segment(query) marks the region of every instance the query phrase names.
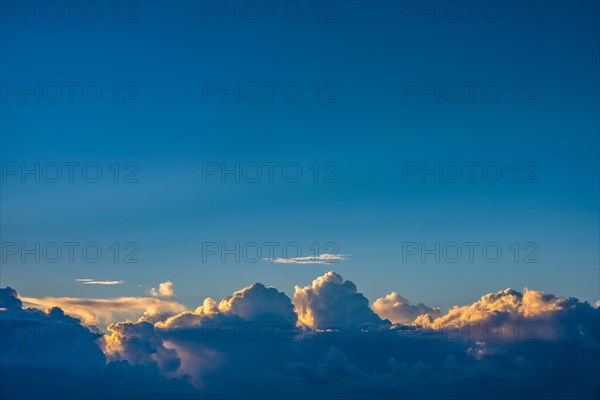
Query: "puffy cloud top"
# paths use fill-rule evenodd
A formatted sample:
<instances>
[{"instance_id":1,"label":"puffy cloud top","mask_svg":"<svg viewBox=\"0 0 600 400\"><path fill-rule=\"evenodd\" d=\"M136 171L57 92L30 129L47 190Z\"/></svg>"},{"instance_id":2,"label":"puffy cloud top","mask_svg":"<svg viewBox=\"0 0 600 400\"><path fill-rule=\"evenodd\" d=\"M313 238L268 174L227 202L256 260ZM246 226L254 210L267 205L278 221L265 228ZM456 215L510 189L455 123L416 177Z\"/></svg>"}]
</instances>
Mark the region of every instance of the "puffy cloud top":
<instances>
[{"instance_id":1,"label":"puffy cloud top","mask_svg":"<svg viewBox=\"0 0 600 400\"><path fill-rule=\"evenodd\" d=\"M168 373L176 371L179 367L180 362L175 351L165 347L163 341L155 330L153 324L149 322L143 321L135 323L130 321L113 323L108 327L108 331L112 334L105 336L105 345L104 350L111 360L126 360L135 365L147 365L156 364L162 372Z\"/></svg>"},{"instance_id":2,"label":"puffy cloud top","mask_svg":"<svg viewBox=\"0 0 600 400\"><path fill-rule=\"evenodd\" d=\"M8 287L0 290L0 308L11 309L20 309L23 305L21 300L19 298L17 293L13 288Z\"/></svg>"},{"instance_id":3,"label":"puffy cloud top","mask_svg":"<svg viewBox=\"0 0 600 400\"><path fill-rule=\"evenodd\" d=\"M150 292L150 294L154 297L174 297L174 284L169 281L165 281L167 282L160 283L158 289L152 288Z\"/></svg>"},{"instance_id":4,"label":"puffy cloud top","mask_svg":"<svg viewBox=\"0 0 600 400\"><path fill-rule=\"evenodd\" d=\"M524 289L523 293L508 288L496 293L492 293L482 296L481 299L470 305L453 307L446 315L436 318L432 315L419 317L414 323L421 325L431 327L462 326L485 322L493 322L503 318L528 317L539 316L550 312L563 310L574 307L578 303L576 299L568 299L546 294L540 291Z\"/></svg>"},{"instance_id":5,"label":"puffy cloud top","mask_svg":"<svg viewBox=\"0 0 600 400\"><path fill-rule=\"evenodd\" d=\"M322 276L315 279L312 284L303 288L296 285L293 301L300 322L309 327L317 329L340 328L351 328L377 326L385 322L369 307L369 302L362 294L357 292L356 285L350 281L344 281L342 277L336 273L331 271Z\"/></svg>"},{"instance_id":6,"label":"puffy cloud top","mask_svg":"<svg viewBox=\"0 0 600 400\"><path fill-rule=\"evenodd\" d=\"M281 320L291 324L296 324L297 317L290 299L283 293L272 287L266 287L262 284L256 283L232 294L234 295L223 298L219 304L218 309L223 313L236 315L248 320L253 320L261 318L273 318Z\"/></svg>"},{"instance_id":7,"label":"puffy cloud top","mask_svg":"<svg viewBox=\"0 0 600 400\"><path fill-rule=\"evenodd\" d=\"M224 297L219 303L210 298L206 298L201 306L192 312L188 311L181 313L156 324L158 328L178 328L198 326L207 321L233 322L238 320L251 321L265 321L288 325L295 325L298 319L291 301L285 294L272 287L266 287L262 284L256 283L233 293L233 295Z\"/></svg>"},{"instance_id":8,"label":"puffy cloud top","mask_svg":"<svg viewBox=\"0 0 600 400\"><path fill-rule=\"evenodd\" d=\"M373 309L378 315L395 323L410 323L421 315L428 315L435 319L439 317L443 314L439 308L432 308L420 303L416 305L411 305L408 299L395 292L392 292L384 297L376 300L373 304Z\"/></svg>"}]
</instances>

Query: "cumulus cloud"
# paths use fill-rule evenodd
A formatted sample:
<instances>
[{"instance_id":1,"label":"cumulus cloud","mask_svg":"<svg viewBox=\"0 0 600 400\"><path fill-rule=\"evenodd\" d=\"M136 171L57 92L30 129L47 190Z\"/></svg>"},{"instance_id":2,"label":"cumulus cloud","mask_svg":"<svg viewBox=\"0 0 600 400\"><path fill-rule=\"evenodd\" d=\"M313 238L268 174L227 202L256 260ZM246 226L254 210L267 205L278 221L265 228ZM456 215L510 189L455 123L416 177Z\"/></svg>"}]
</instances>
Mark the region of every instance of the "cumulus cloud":
<instances>
[{"instance_id":1,"label":"cumulus cloud","mask_svg":"<svg viewBox=\"0 0 600 400\"><path fill-rule=\"evenodd\" d=\"M420 303L416 305L411 305L409 300L394 291L384 297L374 301L372 308L379 316L385 319L388 319L394 323L410 323L418 317L422 315L428 315L434 318L440 317L442 315L442 311L438 308L432 308Z\"/></svg>"},{"instance_id":2,"label":"cumulus cloud","mask_svg":"<svg viewBox=\"0 0 600 400\"><path fill-rule=\"evenodd\" d=\"M508 319L527 318L546 315L571 308L579 304L577 300L572 298L564 298L546 294L540 291L525 289L522 293L509 288L498 292L485 295L473 304L465 306L455 306L445 315L438 317L427 315L421 317L415 323L428 327L438 328L450 326L461 326L487 322L501 322Z\"/></svg>"},{"instance_id":3,"label":"cumulus cloud","mask_svg":"<svg viewBox=\"0 0 600 400\"><path fill-rule=\"evenodd\" d=\"M254 320L259 317L276 318L292 324L296 323L297 317L290 299L283 293L272 287L266 287L258 282L254 284L236 292L231 296L226 297L221 300L218 307L221 312L234 314L248 320Z\"/></svg>"},{"instance_id":4,"label":"cumulus cloud","mask_svg":"<svg viewBox=\"0 0 600 400\"><path fill-rule=\"evenodd\" d=\"M160 328L168 328L198 326L205 320L213 321L217 320L223 322L230 318L248 321L267 321L296 325L297 317L290 299L283 293L272 287L267 287L260 283L256 283L233 293L233 295L224 297L219 303L210 298L206 298L201 306L192 312L183 312L157 324Z\"/></svg>"},{"instance_id":5,"label":"cumulus cloud","mask_svg":"<svg viewBox=\"0 0 600 400\"><path fill-rule=\"evenodd\" d=\"M181 378L169 379L153 367L135 368L127 361L114 361L107 364L107 360L99 344L103 339L101 333L85 326L77 319L66 314L59 307L50 307L43 311L33 308L23 308L23 304L16 291L10 288L0 289L0 373L3 382L0 386L0 399L38 399L75 400L83 397L109 399L154 399L191 398L197 394L186 380ZM140 341L140 346L150 347Z\"/></svg>"},{"instance_id":6,"label":"cumulus cloud","mask_svg":"<svg viewBox=\"0 0 600 400\"><path fill-rule=\"evenodd\" d=\"M232 371L237 368L248 369L258 368L263 370L270 361L263 353L276 351L276 342L281 342L283 337L293 340L297 317L290 299L283 293L272 287L267 287L259 283L255 283L223 298L219 303L207 297L201 306L192 311L186 311L155 324L155 332L163 338L166 347L173 349L178 356L180 365L176 373L180 376L190 376L191 381L197 388L205 388L207 383L204 377L213 374L217 369L222 368ZM288 342L284 342L280 357L285 357ZM248 364L251 359L253 365Z\"/></svg>"},{"instance_id":7,"label":"cumulus cloud","mask_svg":"<svg viewBox=\"0 0 600 400\"><path fill-rule=\"evenodd\" d=\"M371 310L368 300L361 294L357 292L355 284L350 281L344 281L340 275L330 271L324 275L314 280L312 284L303 288L296 285L293 301L300 322L309 327L318 329L363 327L380 325L385 322Z\"/></svg>"},{"instance_id":8,"label":"cumulus cloud","mask_svg":"<svg viewBox=\"0 0 600 400\"><path fill-rule=\"evenodd\" d=\"M150 292L153 297L165 297L167 298L174 297L174 284L169 281L165 281L167 282L160 283L158 289L152 288Z\"/></svg>"},{"instance_id":9,"label":"cumulus cloud","mask_svg":"<svg viewBox=\"0 0 600 400\"><path fill-rule=\"evenodd\" d=\"M345 260L347 257L347 255L341 254L331 254L327 253L316 256L305 256L289 258L285 258L265 259L265 261L271 261L272 263L287 264L330 264Z\"/></svg>"},{"instance_id":10,"label":"cumulus cloud","mask_svg":"<svg viewBox=\"0 0 600 400\"><path fill-rule=\"evenodd\" d=\"M18 296L16 291L8 286L7 288L3 289L0 288L0 307L6 310L21 309L23 304Z\"/></svg>"},{"instance_id":11,"label":"cumulus cloud","mask_svg":"<svg viewBox=\"0 0 600 400\"><path fill-rule=\"evenodd\" d=\"M110 360L125 360L134 365L143 365L156 364L161 371L168 374L175 372L180 367L180 361L175 350L167 348L161 338L155 330L153 324L146 321L142 321L135 323L131 321L112 323L108 328L110 335L105 336L104 350Z\"/></svg>"},{"instance_id":12,"label":"cumulus cloud","mask_svg":"<svg viewBox=\"0 0 600 400\"><path fill-rule=\"evenodd\" d=\"M40 365L58 367L69 367L73 365L80 367L84 367L89 363L97 365L104 362L104 356L94 341L101 336L97 331L93 331L80 324L79 320L64 313L62 309L54 306L41 310L30 308L23 309L23 304L16 291L10 288L0 289L0 303L5 310L0 311L1 342L0 361L4 363L16 360L22 365ZM48 343L54 344L48 347ZM80 352L79 356L74 352Z\"/></svg>"},{"instance_id":13,"label":"cumulus cloud","mask_svg":"<svg viewBox=\"0 0 600 400\"><path fill-rule=\"evenodd\" d=\"M521 293L510 288L483 296L471 305L453 307L448 313L437 318L426 315L418 317L412 324L427 330L447 332L451 331L458 336L472 338L466 353L477 359L498 358L513 353L540 356L528 352L535 351L544 346L548 347L545 352L558 352L555 357L565 357L565 361L576 362L570 355L561 354L563 350L572 345L575 352L585 353L586 362L593 360L600 360L600 310L585 302L581 302L574 298L558 297L538 291L525 289Z\"/></svg>"},{"instance_id":14,"label":"cumulus cloud","mask_svg":"<svg viewBox=\"0 0 600 400\"><path fill-rule=\"evenodd\" d=\"M21 297L25 304L32 307L43 308L53 306L57 306L88 324L95 324L108 325L113 322L132 318L136 319L143 314L147 316L165 313L172 315L184 311L185 307L177 302L145 297L122 297L110 299L77 298L63 297L47 297L43 298Z\"/></svg>"},{"instance_id":15,"label":"cumulus cloud","mask_svg":"<svg viewBox=\"0 0 600 400\"><path fill-rule=\"evenodd\" d=\"M1 344L0 367L10 383L1 387L2 398L65 398L65 393L79 393L87 387L100 398L157 398L180 399L211 397L242 398L437 398L441 399L470 398L504 399L509 398L573 398L597 398L600 369L600 309L576 299L558 297L531 290L520 292L508 289L486 295L471 304L454 307L446 314L421 304L411 305L403 296L393 293L375 301L396 321L420 314L412 324L392 324L376 315L355 285L331 271L304 287L297 287L292 300L281 291L256 283L218 301L208 298L194 310L181 310L175 315L149 313L134 321L111 323L105 336L88 330L93 339L90 347L37 347L31 343L21 344L19 335L12 333L10 345ZM0 319L66 321L80 323L57 308L44 311L25 308L13 289L4 289L0 294ZM19 391L22 384L32 388L25 396ZM293 330L273 329L273 321L277 327L292 326Z\"/></svg>"}]
</instances>

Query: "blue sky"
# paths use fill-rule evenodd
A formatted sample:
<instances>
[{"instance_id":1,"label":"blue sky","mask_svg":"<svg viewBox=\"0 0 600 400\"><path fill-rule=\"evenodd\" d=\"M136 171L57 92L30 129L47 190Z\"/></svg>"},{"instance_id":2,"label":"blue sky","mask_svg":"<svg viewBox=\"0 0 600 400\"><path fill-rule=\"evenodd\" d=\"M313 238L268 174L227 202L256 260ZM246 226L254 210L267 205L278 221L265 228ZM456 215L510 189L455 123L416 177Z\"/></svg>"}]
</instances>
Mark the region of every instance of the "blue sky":
<instances>
[{"instance_id":1,"label":"blue sky","mask_svg":"<svg viewBox=\"0 0 600 400\"><path fill-rule=\"evenodd\" d=\"M11 286L28 296L98 297L141 296L167 279L175 283L178 300L189 307L198 306L206 295L219 298L256 280L289 293L330 269L355 282L370 300L395 290L415 301L442 307L462 304L494 290L525 287L594 302L598 299L599 265L598 18L598 2L541 2L533 12L536 21L515 21L514 9L503 4L501 21L492 24L477 13L473 22L423 21L416 15L403 15L402 2L343 2L335 10L335 21L314 23L310 3L303 3L301 22L291 24L276 13L275 23L221 20L219 15L203 15L201 2L178 2L176 7L165 7L165 1L139 3L135 23L115 23L108 4L99 23L89 23L76 15L74 23L21 22L18 16L3 14L0 39L2 95L0 155L3 163L99 163L103 177L93 184L76 177L75 182L39 183L7 176L1 187L2 243L98 242L106 254L100 262L23 263L14 255L1 264L2 286ZM332 265L224 262L215 257L202 261L202 242L248 243L259 242L298 243L306 256L312 243L334 242L345 259ZM402 243L497 242L504 254L499 262L422 262L415 256L402 261ZM278 173L273 182L221 182L217 176L202 180L203 164L298 163L304 175L299 183L289 183ZM434 164L495 163L501 166L502 180L491 184L476 173L474 183L402 179L403 163ZM20 97L24 85L34 86L36 81L43 86L51 82L96 83L104 90L101 100L91 104L76 88L73 103L64 97L55 103ZM435 87L436 82L452 91L452 83L476 82L473 102L464 94L457 102L406 93L407 83ZM264 93L256 103L206 93L206 84L215 82L228 87L258 82ZM113 263L109 247L113 242L138 244L138 263ZM510 245L536 243L538 263L513 262ZM137 183L114 183L111 166L117 162L122 173L127 163L135 163ZM535 165L537 183L514 182L511 166ZM314 163L323 174L327 163L335 165L335 183L313 182ZM286 101L280 89L289 82L302 88L302 97L295 103ZM487 84L503 89L498 102L487 101L480 88ZM82 278L126 281L120 285L83 285L75 281ZM265 82L277 82L272 103L267 99ZM10 95L10 83L18 84L18 95ZM136 103L123 102L133 89ZM120 101L113 101L115 82ZM315 82L321 88L315 103Z\"/></svg>"}]
</instances>

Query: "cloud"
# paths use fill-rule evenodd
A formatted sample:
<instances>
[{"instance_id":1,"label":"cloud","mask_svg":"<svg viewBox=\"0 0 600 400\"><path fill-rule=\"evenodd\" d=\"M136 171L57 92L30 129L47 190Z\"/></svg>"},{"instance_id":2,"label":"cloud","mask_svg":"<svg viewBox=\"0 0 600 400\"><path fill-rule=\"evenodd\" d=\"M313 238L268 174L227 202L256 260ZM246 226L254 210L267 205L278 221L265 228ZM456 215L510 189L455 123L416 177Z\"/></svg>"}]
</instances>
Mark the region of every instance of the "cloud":
<instances>
[{"instance_id":1,"label":"cloud","mask_svg":"<svg viewBox=\"0 0 600 400\"><path fill-rule=\"evenodd\" d=\"M314 280L312 284L303 288L296 285L293 301L300 322L309 327L318 329L339 328L351 328L371 326L377 326L385 322L370 309L368 300L361 293L357 292L356 286L350 281L344 281L342 277L334 272L329 272Z\"/></svg>"},{"instance_id":2,"label":"cloud","mask_svg":"<svg viewBox=\"0 0 600 400\"><path fill-rule=\"evenodd\" d=\"M530 318L545 315L549 315L554 312L563 311L578 304L577 300L572 298L568 299L545 294L540 291L536 291L525 288L522 293L509 288L498 292L487 294L473 304L465 306L455 306L446 314L436 318L432 315L420 317L415 323L428 327L438 328L471 325L478 323L501 322L508 319L515 319Z\"/></svg>"},{"instance_id":3,"label":"cloud","mask_svg":"<svg viewBox=\"0 0 600 400\"><path fill-rule=\"evenodd\" d=\"M0 374L3 383L0 387L0 399L30 399L77 400L82 398L113 399L169 399L173 398L190 399L198 394L184 378L168 378L155 367L132 367L128 361L114 361L107 364L107 360L98 343L104 339L100 333L81 324L79 320L65 314L59 307L51 307L43 311L33 308L25 308L16 291L10 288L0 289L0 334ZM148 347L144 342L140 342L140 346Z\"/></svg>"},{"instance_id":4,"label":"cloud","mask_svg":"<svg viewBox=\"0 0 600 400\"><path fill-rule=\"evenodd\" d=\"M194 385L199 388L205 388L207 384L204 378L220 368L225 368L231 371L237 368L258 368L265 369L270 361L263 353L277 351L274 342L281 342L285 332L285 338L294 337L297 317L290 298L273 287L267 287L259 283L255 283L225 297L218 303L210 298L206 298L201 306L192 311L186 311L155 324L155 332L163 338L166 347L173 349L179 357L180 366L176 373L180 376L189 376ZM286 341L279 356L285 359L288 346ZM251 359L255 366L247 364Z\"/></svg>"},{"instance_id":5,"label":"cloud","mask_svg":"<svg viewBox=\"0 0 600 400\"><path fill-rule=\"evenodd\" d=\"M322 254L318 256L306 256L289 258L285 258L265 259L265 261L269 261L273 263L286 264L330 264L345 260L347 257L347 255L341 254Z\"/></svg>"},{"instance_id":6,"label":"cloud","mask_svg":"<svg viewBox=\"0 0 600 400\"><path fill-rule=\"evenodd\" d=\"M274 288L265 286L261 283L256 283L233 293L233 295L224 297L219 303L210 298L206 298L202 305L192 312L183 312L157 324L161 328L176 328L200 326L204 321L237 322L241 319L245 321L266 321L295 325L297 321L297 316L290 298L283 293Z\"/></svg>"},{"instance_id":7,"label":"cloud","mask_svg":"<svg viewBox=\"0 0 600 400\"><path fill-rule=\"evenodd\" d=\"M184 311L185 307L177 302L145 297L122 297L110 299L79 298L61 297L47 297L43 298L21 297L25 304L32 307L43 308L53 306L61 307L66 312L80 319L85 323L90 324L95 324L108 325L113 322L132 318L135 319L143 315L147 317L162 313L167 313L171 315Z\"/></svg>"},{"instance_id":8,"label":"cloud","mask_svg":"<svg viewBox=\"0 0 600 400\"><path fill-rule=\"evenodd\" d=\"M115 280L111 281L107 280L101 281L89 279L85 278L86 279L77 279L78 282L87 285L118 285L123 283L126 281L119 280Z\"/></svg>"},{"instance_id":9,"label":"cloud","mask_svg":"<svg viewBox=\"0 0 600 400\"><path fill-rule=\"evenodd\" d=\"M524 289L522 293L509 288L495 293L486 294L472 304L464 306L455 306L446 314L436 318L426 315L418 317L413 324L427 330L447 332L451 331L461 337L478 338L470 343L467 353L478 359L501 357L516 351L527 354L531 351L536 352L543 342L547 344L546 352L558 352L555 357L567 357L561 352L572 345L576 352L588 353L591 357L600 361L600 310L585 302L581 302L574 298L559 297L539 291ZM533 354L537 357L542 354Z\"/></svg>"},{"instance_id":10,"label":"cloud","mask_svg":"<svg viewBox=\"0 0 600 400\"><path fill-rule=\"evenodd\" d=\"M18 296L16 291L8 286L7 288L3 289L0 288L0 307L5 310L9 310L18 309L22 308L23 303Z\"/></svg>"},{"instance_id":11,"label":"cloud","mask_svg":"<svg viewBox=\"0 0 600 400\"><path fill-rule=\"evenodd\" d=\"M61 308L54 306L46 308L44 311L31 308L26 309L22 308L23 304L16 291L10 288L0 289L0 302L6 310L0 311L1 342L2 348L0 356L2 362L7 362L13 359L24 365L46 365L54 367L72 366L85 367L87 363L98 364L104 363L104 356L94 341L102 335L81 325L79 320L65 314ZM79 357L73 352L80 352Z\"/></svg>"},{"instance_id":12,"label":"cloud","mask_svg":"<svg viewBox=\"0 0 600 400\"><path fill-rule=\"evenodd\" d=\"M374 301L396 319L408 320L425 310L412 324L392 324L376 315L355 284L330 271L305 287L297 287L293 300L275 288L255 283L217 301L207 298L194 310L181 310L167 318L167 313L147 313L135 322L128 320L111 324L106 335L98 335L58 308L24 309L15 291L8 288L0 291L0 320L22 324L27 320L74 324L87 331L92 340L72 347L51 343L21 342L22 333L8 329L9 345L3 342L0 354L0 371L10 384L0 388L2 398L69 398L92 392L97 398L125 398L184 399L210 397L255 399L264 398L433 398L440 399L573 398L597 398L600 369L600 310L587 303L530 290L520 292L509 289L485 295L471 304L454 307L444 314L423 304L411 305L403 296L393 293Z\"/></svg>"},{"instance_id":13,"label":"cloud","mask_svg":"<svg viewBox=\"0 0 600 400\"><path fill-rule=\"evenodd\" d=\"M381 317L389 320L395 323L410 323L421 315L429 314L433 319L439 317L443 314L439 308L431 308L421 303L415 305L411 305L408 299L394 292L374 301L372 307L375 312Z\"/></svg>"},{"instance_id":14,"label":"cloud","mask_svg":"<svg viewBox=\"0 0 600 400\"><path fill-rule=\"evenodd\" d=\"M228 296L222 299L218 307L220 311L227 314L230 313L241 317L247 320L255 320L259 318L279 319L282 321L293 324L297 323L297 317L290 299L283 293L272 287L266 287L258 282L254 284L234 293L232 296Z\"/></svg>"},{"instance_id":15,"label":"cloud","mask_svg":"<svg viewBox=\"0 0 600 400\"><path fill-rule=\"evenodd\" d=\"M150 292L153 297L165 297L167 298L174 297L174 284L169 281L165 281L167 282L160 283L159 286L158 290L154 288L152 288Z\"/></svg>"},{"instance_id":16,"label":"cloud","mask_svg":"<svg viewBox=\"0 0 600 400\"><path fill-rule=\"evenodd\" d=\"M145 321L135 323L131 321L119 322L109 325L108 329L110 335L105 335L104 350L109 360L125 360L134 365L148 365L155 364L163 373L170 374L176 371L180 365L180 361L175 350L166 347L163 341L155 330L152 323Z\"/></svg>"}]
</instances>

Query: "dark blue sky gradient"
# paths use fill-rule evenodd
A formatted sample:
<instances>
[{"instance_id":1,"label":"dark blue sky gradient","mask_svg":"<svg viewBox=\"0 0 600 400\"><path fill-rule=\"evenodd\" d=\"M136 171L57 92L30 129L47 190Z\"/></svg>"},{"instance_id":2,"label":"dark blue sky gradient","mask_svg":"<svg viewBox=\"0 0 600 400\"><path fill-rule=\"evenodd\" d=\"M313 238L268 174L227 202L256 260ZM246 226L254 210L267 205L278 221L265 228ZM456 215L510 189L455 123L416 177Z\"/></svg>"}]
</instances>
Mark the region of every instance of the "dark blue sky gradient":
<instances>
[{"instance_id":1,"label":"dark blue sky gradient","mask_svg":"<svg viewBox=\"0 0 600 400\"><path fill-rule=\"evenodd\" d=\"M2 264L2 286L13 286L26 296L110 297L141 294L167 279L175 283L179 301L193 308L206 296L218 298L257 280L291 294L294 284L305 284L330 269L355 282L370 300L394 290L413 300L446 308L507 287L537 289L594 302L598 299L599 140L599 2L540 1L532 22L515 21L511 2L501 2L503 15L498 23L487 22L477 12L474 22L422 21L412 14L403 19L403 2L339 2L334 23L312 22L309 3L303 3L305 16L299 23L225 22L210 14L203 23L202 2L140 2L136 23L115 23L108 17L97 23L23 23L9 14L1 27L1 82L98 82L104 95L96 104L84 101L81 96L52 103L10 96L2 99L0 156L3 162L97 162L103 165L132 162L139 166L139 184L114 184L109 177L97 183L22 183L12 177L2 184L2 242L137 242L139 264L112 263L109 256L98 263L23 263L13 258ZM268 242L299 242L306 251L311 243L335 242L348 259L334 265L298 265L202 261L202 242ZM506 249L513 242L538 244L538 263L515 263L508 254L496 263L402 262L402 242L498 242ZM277 178L275 183L202 182L202 162L246 163L271 161L303 165L336 163L338 183L314 183L311 176L294 185ZM501 164L504 177L500 182L421 183L417 177L402 181L402 163L472 162ZM203 82L245 82L297 82L304 90L298 103L286 103L277 89L272 103L263 96L257 103L209 96L203 102ZM480 82L472 103L465 94L455 103L416 94L403 99L403 83ZM513 183L510 166L535 162L537 183ZM112 86L116 81L122 91L128 81L138 86L137 103L112 102ZM336 86L335 104L312 100L314 82ZM127 281L120 286L86 286L74 284L77 277ZM481 86L491 82L503 88L501 99L493 104L482 97ZM519 101L513 101L515 83L520 87ZM525 102L532 87L537 89L532 102Z\"/></svg>"}]
</instances>

